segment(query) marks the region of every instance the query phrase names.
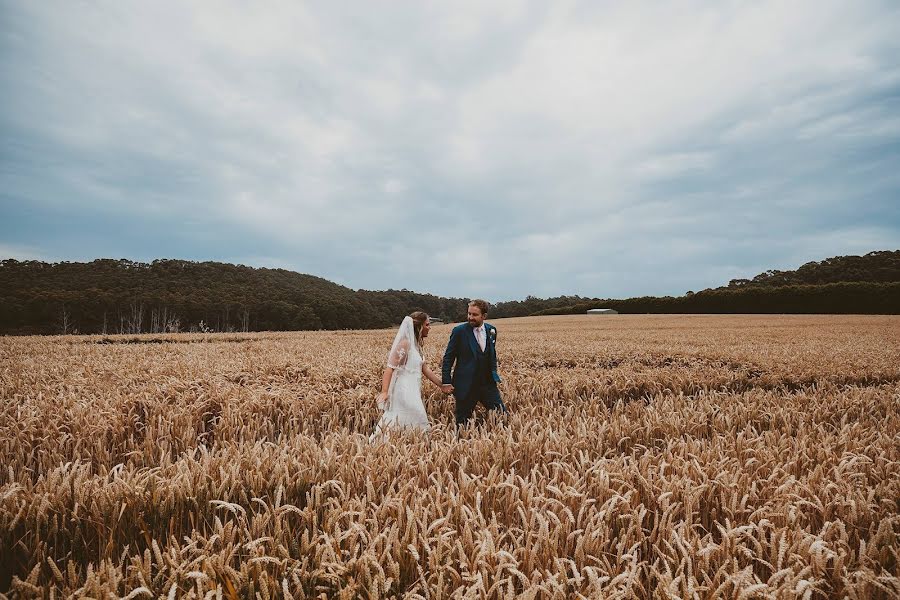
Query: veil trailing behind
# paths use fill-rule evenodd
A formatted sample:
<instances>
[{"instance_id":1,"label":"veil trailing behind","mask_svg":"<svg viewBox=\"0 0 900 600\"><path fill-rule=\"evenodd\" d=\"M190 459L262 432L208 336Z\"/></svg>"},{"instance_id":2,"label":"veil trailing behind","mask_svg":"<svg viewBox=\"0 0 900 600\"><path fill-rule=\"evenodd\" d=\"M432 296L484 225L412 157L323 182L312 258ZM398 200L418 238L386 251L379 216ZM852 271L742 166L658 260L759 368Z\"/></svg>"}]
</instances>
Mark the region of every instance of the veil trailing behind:
<instances>
[{"instance_id":1,"label":"veil trailing behind","mask_svg":"<svg viewBox=\"0 0 900 600\"><path fill-rule=\"evenodd\" d=\"M387 357L386 366L394 370L385 403L379 407L384 411L370 439L373 439L389 428L412 428L426 430L430 429L428 419L421 396L422 365L423 359L417 343L412 317L406 316L400 326Z\"/></svg>"}]
</instances>

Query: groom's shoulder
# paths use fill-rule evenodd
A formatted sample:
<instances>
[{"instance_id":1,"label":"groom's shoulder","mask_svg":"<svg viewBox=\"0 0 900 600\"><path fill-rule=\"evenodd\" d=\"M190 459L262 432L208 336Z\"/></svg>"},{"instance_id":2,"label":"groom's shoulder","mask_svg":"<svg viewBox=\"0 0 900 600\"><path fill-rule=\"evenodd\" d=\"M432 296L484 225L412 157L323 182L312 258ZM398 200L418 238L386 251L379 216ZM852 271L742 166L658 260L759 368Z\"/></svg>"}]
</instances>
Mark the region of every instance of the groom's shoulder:
<instances>
[{"instance_id":1,"label":"groom's shoulder","mask_svg":"<svg viewBox=\"0 0 900 600\"><path fill-rule=\"evenodd\" d=\"M464 331L468 324L469 323L465 322L454 327L452 331L458 333Z\"/></svg>"}]
</instances>

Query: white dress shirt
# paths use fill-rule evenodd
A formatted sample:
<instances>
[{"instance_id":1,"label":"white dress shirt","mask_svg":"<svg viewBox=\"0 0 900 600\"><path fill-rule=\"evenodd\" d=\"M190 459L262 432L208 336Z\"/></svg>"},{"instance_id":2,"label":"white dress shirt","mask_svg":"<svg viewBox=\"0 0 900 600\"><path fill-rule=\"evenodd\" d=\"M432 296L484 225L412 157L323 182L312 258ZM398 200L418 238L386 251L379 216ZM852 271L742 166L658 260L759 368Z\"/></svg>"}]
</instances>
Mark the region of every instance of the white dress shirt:
<instances>
[{"instance_id":1,"label":"white dress shirt","mask_svg":"<svg viewBox=\"0 0 900 600\"><path fill-rule=\"evenodd\" d=\"M474 333L477 341L482 351L486 350L485 349L486 343L486 337L484 325L474 328Z\"/></svg>"}]
</instances>

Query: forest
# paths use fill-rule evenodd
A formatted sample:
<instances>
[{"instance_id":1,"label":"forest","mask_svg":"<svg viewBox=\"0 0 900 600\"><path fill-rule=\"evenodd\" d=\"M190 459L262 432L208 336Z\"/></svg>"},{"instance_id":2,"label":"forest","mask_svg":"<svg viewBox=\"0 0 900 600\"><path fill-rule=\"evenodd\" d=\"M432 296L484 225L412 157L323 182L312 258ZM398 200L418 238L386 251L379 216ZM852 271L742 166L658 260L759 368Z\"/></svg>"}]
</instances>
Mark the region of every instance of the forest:
<instances>
[{"instance_id":1,"label":"forest","mask_svg":"<svg viewBox=\"0 0 900 600\"><path fill-rule=\"evenodd\" d=\"M540 315L581 314L592 308L610 308L625 314L871 314L900 314L900 250L890 251L874 251L862 256L840 256L807 263L792 271L769 270L750 279L733 279L725 286L693 292L689 290L684 296L642 297L623 299L582 299L569 303L555 301L552 305L540 308L533 307L529 314Z\"/></svg>"},{"instance_id":2,"label":"forest","mask_svg":"<svg viewBox=\"0 0 900 600\"><path fill-rule=\"evenodd\" d=\"M448 323L465 319L467 298L447 298L405 290L354 290L318 277L279 269L257 268L222 263L164 259L146 263L127 260L101 259L86 263L0 260L0 334L136 334L140 333L363 329L391 327L413 310L422 310ZM544 299L529 296L523 300L497 303L490 311L490 318L551 314L579 314L590 308L612 308L622 313L792 313L893 314L900 312L900 250L871 252L863 256L840 256L806 264L793 271L769 270L750 279L734 279L725 286L674 296L615 299L599 297L565 296Z\"/></svg>"}]
</instances>

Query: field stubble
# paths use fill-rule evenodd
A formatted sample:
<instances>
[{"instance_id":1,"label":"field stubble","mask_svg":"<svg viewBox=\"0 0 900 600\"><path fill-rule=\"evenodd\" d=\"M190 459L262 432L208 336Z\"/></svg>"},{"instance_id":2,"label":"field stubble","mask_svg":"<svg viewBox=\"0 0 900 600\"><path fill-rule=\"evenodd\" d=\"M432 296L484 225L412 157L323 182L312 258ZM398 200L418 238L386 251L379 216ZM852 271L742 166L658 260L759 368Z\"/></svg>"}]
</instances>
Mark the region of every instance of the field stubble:
<instances>
[{"instance_id":1,"label":"field stubble","mask_svg":"<svg viewBox=\"0 0 900 600\"><path fill-rule=\"evenodd\" d=\"M367 439L377 418L374 396L393 331L134 337L0 338L0 561L0 589L10 596L177 597L417 597L430 598L899 597L898 539L900 524L900 321L897 317L813 316L576 316L497 320L503 396L513 414L501 422L491 418L457 437L452 426L452 402L424 382L427 410L435 427L429 435L407 433L371 445ZM427 344L427 359L436 369L450 328L436 325Z\"/></svg>"}]
</instances>

